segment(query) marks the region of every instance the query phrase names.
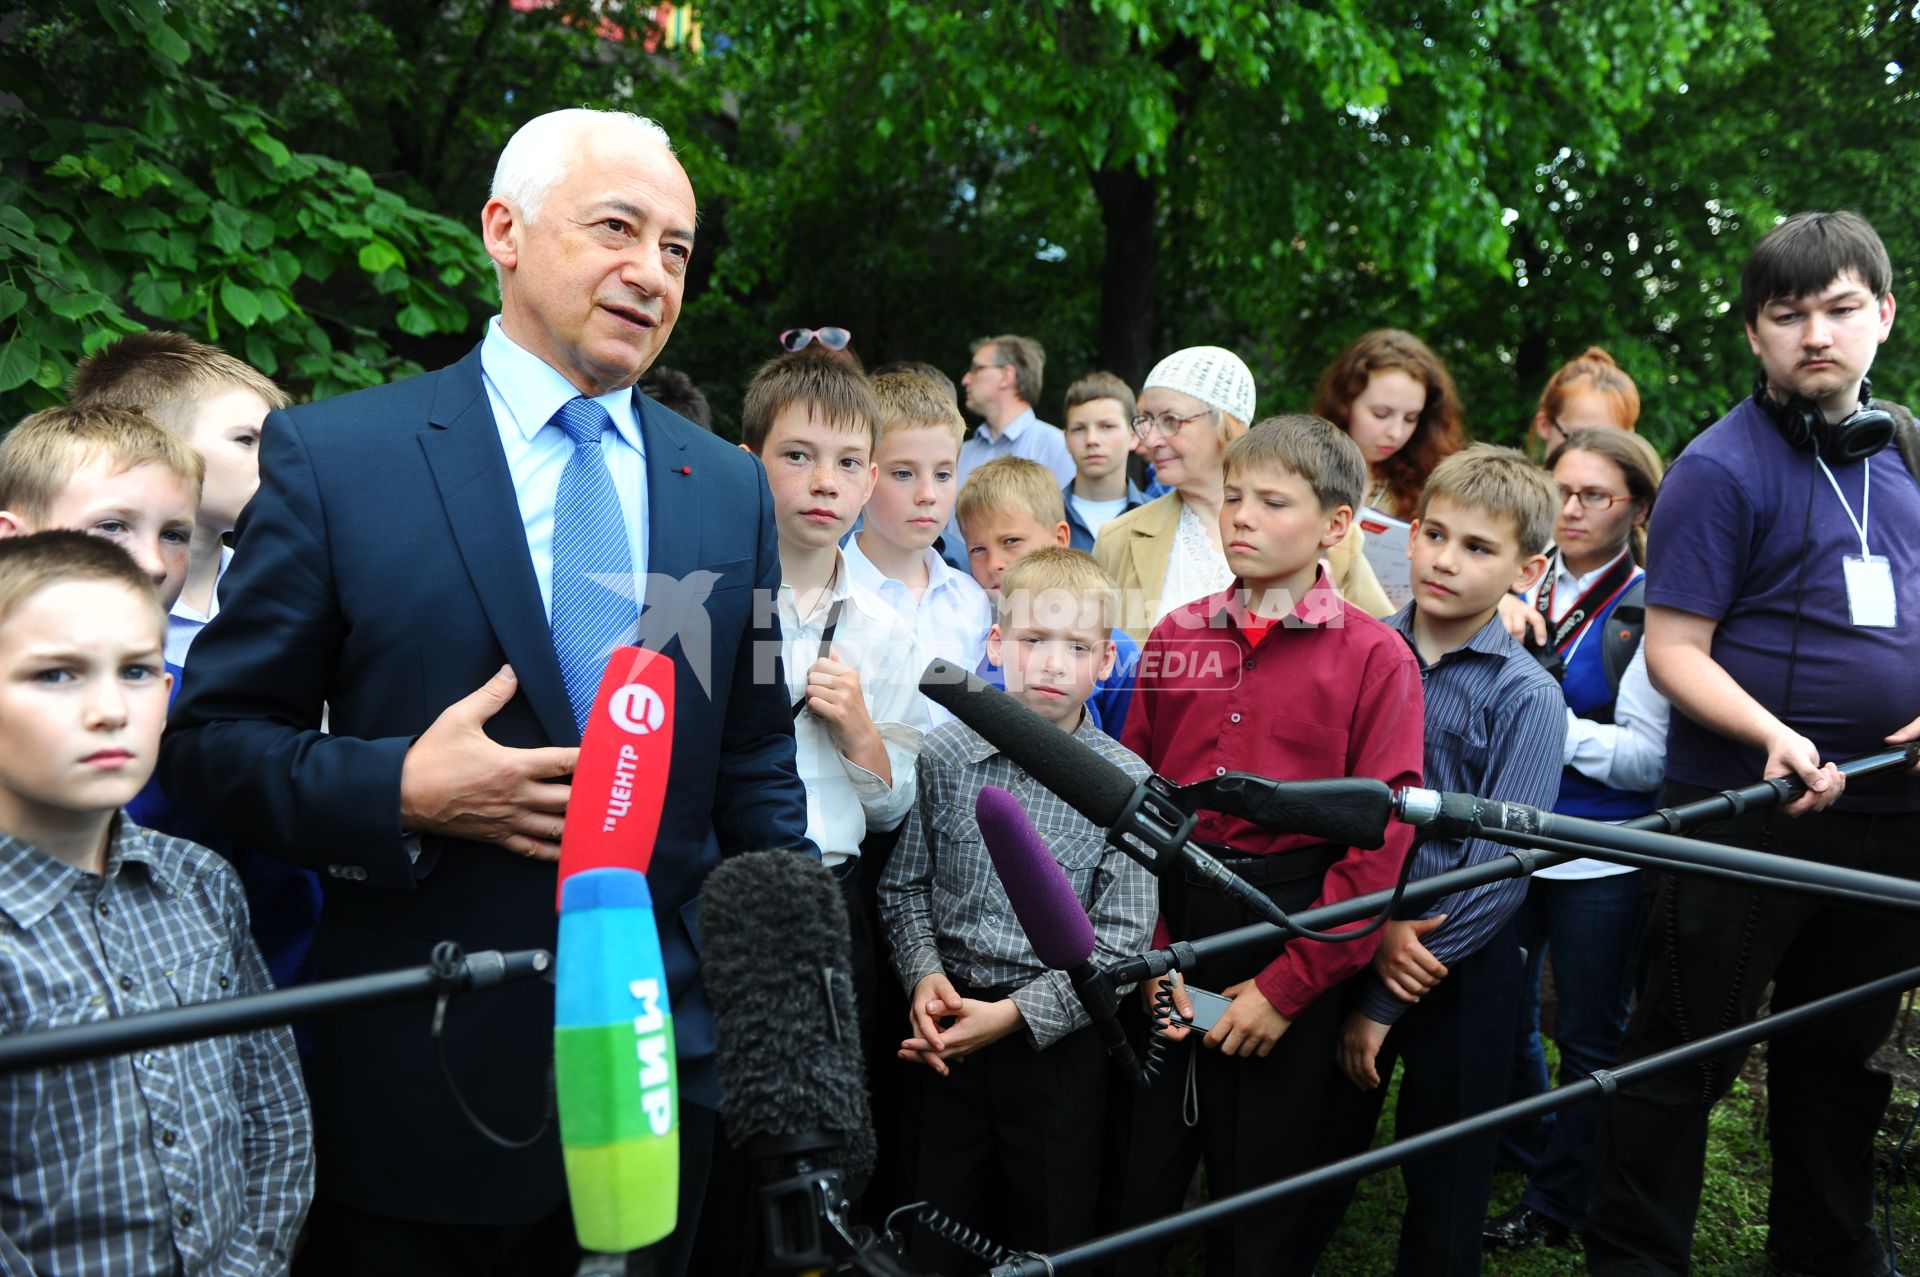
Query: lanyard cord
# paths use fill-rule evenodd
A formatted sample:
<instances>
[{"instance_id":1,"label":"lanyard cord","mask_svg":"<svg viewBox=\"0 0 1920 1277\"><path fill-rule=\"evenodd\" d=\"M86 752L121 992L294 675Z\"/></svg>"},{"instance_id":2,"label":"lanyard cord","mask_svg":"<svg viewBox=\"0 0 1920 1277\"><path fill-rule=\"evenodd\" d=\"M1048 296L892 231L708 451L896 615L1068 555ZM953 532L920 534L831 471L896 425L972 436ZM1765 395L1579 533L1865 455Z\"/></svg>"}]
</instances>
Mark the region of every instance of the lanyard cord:
<instances>
[{"instance_id":1,"label":"lanyard cord","mask_svg":"<svg viewBox=\"0 0 1920 1277\"><path fill-rule=\"evenodd\" d=\"M1832 472L1823 458L1815 458L1819 468L1833 489L1849 520L1860 538L1862 559L1870 557L1868 545L1867 526L1870 513L1870 458L1863 459L1863 498L1861 515L1856 519Z\"/></svg>"}]
</instances>

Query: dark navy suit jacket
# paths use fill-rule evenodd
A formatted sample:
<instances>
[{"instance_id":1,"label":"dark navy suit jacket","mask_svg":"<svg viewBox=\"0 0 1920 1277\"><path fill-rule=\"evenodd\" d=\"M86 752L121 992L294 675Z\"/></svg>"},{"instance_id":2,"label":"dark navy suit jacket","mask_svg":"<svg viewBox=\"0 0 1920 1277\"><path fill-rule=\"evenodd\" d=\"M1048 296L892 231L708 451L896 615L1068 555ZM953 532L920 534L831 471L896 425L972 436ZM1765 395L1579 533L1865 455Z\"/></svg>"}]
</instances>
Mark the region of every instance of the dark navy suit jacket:
<instances>
[{"instance_id":1,"label":"dark navy suit jacket","mask_svg":"<svg viewBox=\"0 0 1920 1277\"><path fill-rule=\"evenodd\" d=\"M427 838L417 861L409 859L398 816L403 755L440 713L510 662L521 690L486 726L493 739L515 748L579 743L476 350L451 368L271 416L263 433L261 489L244 514L219 613L197 639L161 755L167 793L205 825L320 874L327 893L312 959L319 980L421 965L436 941L452 938L468 950L554 948L556 869L486 844ZM637 394L645 446L650 585L641 636L675 661L677 699L671 773L649 878L669 981L682 1101L718 1107L711 1015L699 978L698 888L724 853L772 847L810 848L784 683L778 674L777 555L770 495L759 460ZM391 1216L447 1223L530 1223L556 1210L566 1190L553 1134L524 1153L488 1143L458 1110L429 1047L430 1005L417 1003L317 1023L310 1071L322 1192L350 1206ZM509 1138L529 1135L543 1119L552 1055L552 987L539 981L454 999L445 1024L445 1057L463 1097L480 1118ZM684 579L689 588L655 588L659 576Z\"/></svg>"}]
</instances>

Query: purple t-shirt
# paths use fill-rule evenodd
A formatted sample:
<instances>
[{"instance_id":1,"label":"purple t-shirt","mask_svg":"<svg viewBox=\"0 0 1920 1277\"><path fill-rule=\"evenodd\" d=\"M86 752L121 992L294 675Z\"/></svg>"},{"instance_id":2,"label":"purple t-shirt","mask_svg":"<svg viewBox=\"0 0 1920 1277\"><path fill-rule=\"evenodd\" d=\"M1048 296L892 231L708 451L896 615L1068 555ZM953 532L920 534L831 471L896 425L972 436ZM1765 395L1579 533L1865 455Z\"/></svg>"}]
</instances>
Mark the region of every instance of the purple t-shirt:
<instances>
[{"instance_id":1,"label":"purple t-shirt","mask_svg":"<svg viewBox=\"0 0 1920 1277\"><path fill-rule=\"evenodd\" d=\"M1845 556L1860 554L1860 537L1812 454L1792 447L1751 398L1695 439L1667 472L1648 531L1647 602L1717 620L1712 656L1756 701L1815 743L1823 760L1838 761L1884 749L1883 737L1920 716L1920 489L1895 450L1831 470L1855 517L1861 515L1867 472L1872 471L1867 533L1871 553L1889 559L1896 599L1897 625L1886 629L1852 625L1842 564ZM1673 780L1716 789L1752 784L1763 777L1764 752L1720 737L1678 712L1671 719L1667 771ZM1849 789L1839 807L1864 811L1920 811L1920 779L1904 777ZM1795 654L1791 706L1784 705L1790 652ZM1794 636L1797 589L1802 590L1797 646Z\"/></svg>"}]
</instances>

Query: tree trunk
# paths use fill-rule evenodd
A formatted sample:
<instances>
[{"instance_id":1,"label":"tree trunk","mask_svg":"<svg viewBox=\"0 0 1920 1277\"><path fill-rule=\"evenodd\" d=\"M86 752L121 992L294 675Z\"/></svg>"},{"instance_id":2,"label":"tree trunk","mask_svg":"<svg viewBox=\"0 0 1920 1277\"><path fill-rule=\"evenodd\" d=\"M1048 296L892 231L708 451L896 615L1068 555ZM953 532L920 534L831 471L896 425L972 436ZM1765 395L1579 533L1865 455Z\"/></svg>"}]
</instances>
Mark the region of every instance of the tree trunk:
<instances>
[{"instance_id":1,"label":"tree trunk","mask_svg":"<svg viewBox=\"0 0 1920 1277\"><path fill-rule=\"evenodd\" d=\"M1097 350L1099 365L1137 389L1151 367L1160 293L1158 275L1160 253L1156 224L1158 191L1155 182L1130 167L1095 171L1092 179L1104 230L1104 253L1100 274L1099 328Z\"/></svg>"}]
</instances>

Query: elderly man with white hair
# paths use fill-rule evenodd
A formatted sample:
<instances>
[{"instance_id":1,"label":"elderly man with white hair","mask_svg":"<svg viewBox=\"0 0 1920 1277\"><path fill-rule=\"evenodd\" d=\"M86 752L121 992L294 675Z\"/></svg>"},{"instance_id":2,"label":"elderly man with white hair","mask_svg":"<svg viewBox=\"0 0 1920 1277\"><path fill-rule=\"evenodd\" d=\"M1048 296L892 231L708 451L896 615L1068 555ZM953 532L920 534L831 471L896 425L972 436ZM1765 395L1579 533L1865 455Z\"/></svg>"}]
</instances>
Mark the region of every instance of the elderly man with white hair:
<instances>
[{"instance_id":1,"label":"elderly man with white hair","mask_svg":"<svg viewBox=\"0 0 1920 1277\"><path fill-rule=\"evenodd\" d=\"M672 662L676 705L671 760L649 878L669 989L680 1100L679 1229L649 1257L653 1271L680 1274L703 1195L718 1103L711 1013L698 977L698 890L723 854L769 847L809 848L788 707L779 677L755 678L755 651L779 651L778 621L752 607L779 584L770 496L758 461L633 390L673 331L695 242L695 195L661 128L633 115L570 109L529 121L504 148L480 227L500 278L501 313L458 364L399 383L271 415L262 438L262 488L243 518L220 613L198 640L161 762L168 794L205 827L319 872L326 894L312 961L322 979L422 966L440 939L472 951L555 947L556 861L582 729L610 651L637 639ZM317 1021L308 1073L315 1115L319 1186L301 1273L571 1275L579 1263L552 1114L553 989L535 982L454 999L443 1018L416 1004Z\"/></svg>"}]
</instances>

